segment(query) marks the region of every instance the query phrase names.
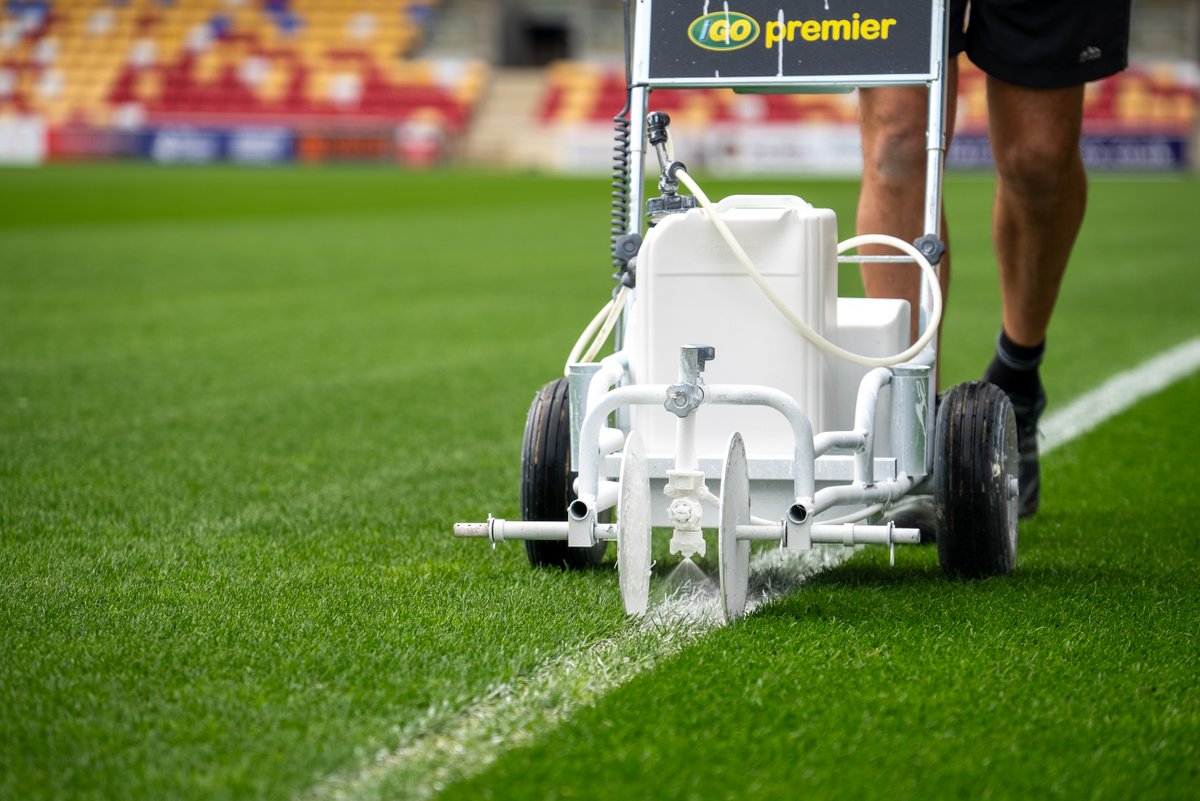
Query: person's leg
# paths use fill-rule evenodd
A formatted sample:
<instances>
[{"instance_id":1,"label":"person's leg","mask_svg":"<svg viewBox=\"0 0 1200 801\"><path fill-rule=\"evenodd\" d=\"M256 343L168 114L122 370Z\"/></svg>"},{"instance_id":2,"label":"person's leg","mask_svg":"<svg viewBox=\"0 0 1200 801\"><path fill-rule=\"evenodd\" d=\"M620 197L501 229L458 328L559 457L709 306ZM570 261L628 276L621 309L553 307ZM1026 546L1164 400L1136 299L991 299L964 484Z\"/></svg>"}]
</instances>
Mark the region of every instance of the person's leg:
<instances>
[{"instance_id":1,"label":"person's leg","mask_svg":"<svg viewBox=\"0 0 1200 801\"><path fill-rule=\"evenodd\" d=\"M1025 347L1043 343L1067 264L1085 212L1087 180L1080 149L1084 89L1082 85L1063 89L1030 89L988 77L989 126L997 179L993 231L1001 281L1003 329L1011 340Z\"/></svg>"},{"instance_id":2,"label":"person's leg","mask_svg":"<svg viewBox=\"0 0 1200 801\"><path fill-rule=\"evenodd\" d=\"M1082 121L1083 85L1054 90L1025 88L988 77L989 126L997 180L993 232L1001 284L1002 326L995 357L983 377L1007 392L1016 410L1021 463L1020 480L1020 515L1030 516L1039 508L1040 474L1037 444L1037 422L1047 402L1039 374L1047 330L1075 239L1083 220L1088 185L1079 146Z\"/></svg>"},{"instance_id":3,"label":"person's leg","mask_svg":"<svg viewBox=\"0 0 1200 801\"><path fill-rule=\"evenodd\" d=\"M859 98L864 163L856 226L857 232L889 234L911 242L926 233L923 229L926 155L927 91L924 87L861 88ZM869 297L896 297L908 300L912 311L911 335L914 340L917 334L920 282L920 269L914 265L864 264L861 271L865 289ZM952 133L956 108L957 64L952 58L947 75L947 146ZM943 256L938 270L944 299L948 291L950 263L948 254ZM892 253L888 248L864 247L860 251L865 254ZM943 213L940 234L943 241L949 242Z\"/></svg>"},{"instance_id":4,"label":"person's leg","mask_svg":"<svg viewBox=\"0 0 1200 801\"><path fill-rule=\"evenodd\" d=\"M924 223L928 93L924 87L888 87L859 90L859 99L864 165L856 225L858 234L889 234L910 242L925 234ZM917 338L921 273L916 265L882 264L863 264L861 272L865 289L869 297L896 297L908 300L911 310L911 338ZM903 527L915 527L922 531L922 542L932 542L935 535L934 509L927 495L905 499L886 513L885 518ZM953 129L957 95L957 62L951 59L947 77L947 148ZM946 252L938 267L943 299L947 295L951 260ZM864 254L895 254L889 248L863 247L859 251ZM948 242L945 216L943 212L940 234L943 241Z\"/></svg>"}]
</instances>

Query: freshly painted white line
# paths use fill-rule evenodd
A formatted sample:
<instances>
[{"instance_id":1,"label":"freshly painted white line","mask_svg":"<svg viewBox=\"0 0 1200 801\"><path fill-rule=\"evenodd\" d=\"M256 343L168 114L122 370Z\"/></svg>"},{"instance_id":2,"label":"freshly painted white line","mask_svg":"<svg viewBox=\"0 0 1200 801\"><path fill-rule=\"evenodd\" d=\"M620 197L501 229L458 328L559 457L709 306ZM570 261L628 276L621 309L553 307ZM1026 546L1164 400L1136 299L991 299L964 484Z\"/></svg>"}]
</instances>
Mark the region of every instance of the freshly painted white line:
<instances>
[{"instance_id":1,"label":"freshly painted white line","mask_svg":"<svg viewBox=\"0 0 1200 801\"><path fill-rule=\"evenodd\" d=\"M1063 407L1047 414L1039 426L1043 437L1039 450L1044 454L1092 430L1104 422L1131 407L1140 400L1157 393L1179 380L1200 369L1200 337L1186 341L1127 371L1115 375L1096 388Z\"/></svg>"},{"instance_id":2,"label":"freshly painted white line","mask_svg":"<svg viewBox=\"0 0 1200 801\"><path fill-rule=\"evenodd\" d=\"M398 747L379 750L356 771L328 777L300 797L306 801L351 801L355 799L389 797L428 800L450 784L478 774L505 752L531 742L564 719L677 652L723 622L715 581L688 583L651 607L645 618L614 637L553 658L532 674L492 688L464 710L432 709L407 728ZM754 560L748 609L792 591L810 577L845 560L856 550L840 546L821 546L795 557L775 549L763 552Z\"/></svg>"},{"instance_id":3,"label":"freshly painted white line","mask_svg":"<svg viewBox=\"0 0 1200 801\"><path fill-rule=\"evenodd\" d=\"M695 636L690 626L637 626L610 640L599 641L581 650L556 656L531 675L492 687L486 695L463 710L448 717L449 709L433 709L410 729L418 734L393 750L382 749L356 773L331 776L302 797L310 800L396 797L410 799L429 799L450 784L480 772L504 752L531 742L535 736L552 728L567 715L598 698L684 646Z\"/></svg>"},{"instance_id":4,"label":"freshly painted white line","mask_svg":"<svg viewBox=\"0 0 1200 801\"><path fill-rule=\"evenodd\" d=\"M478 774L506 751L534 741L561 721L674 654L722 623L718 594L712 582L689 585L653 606L646 618L612 638L553 658L531 675L495 687L464 709L436 708L406 727L398 747L380 750L357 771L327 777L300 797L307 800L377 798L381 796L430 799L450 784ZM1200 337L1188 341L1110 380L1043 419L1041 448L1043 455L1087 432L1141 400L1200 369ZM795 558L775 549L760 552L753 563L750 609L791 592L813 575L846 560L855 549L827 545Z\"/></svg>"}]
</instances>

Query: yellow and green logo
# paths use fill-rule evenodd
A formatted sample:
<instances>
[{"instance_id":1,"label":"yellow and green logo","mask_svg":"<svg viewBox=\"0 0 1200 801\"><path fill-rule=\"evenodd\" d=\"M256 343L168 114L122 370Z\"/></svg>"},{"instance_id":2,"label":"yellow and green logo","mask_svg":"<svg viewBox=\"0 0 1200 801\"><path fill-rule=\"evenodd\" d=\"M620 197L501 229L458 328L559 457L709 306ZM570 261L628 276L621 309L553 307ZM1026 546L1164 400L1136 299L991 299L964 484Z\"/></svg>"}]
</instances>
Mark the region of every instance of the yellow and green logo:
<instances>
[{"instance_id":1,"label":"yellow and green logo","mask_svg":"<svg viewBox=\"0 0 1200 801\"><path fill-rule=\"evenodd\" d=\"M760 25L754 18L742 13L721 11L703 15L694 20L688 28L688 36L693 43L703 48L716 51L736 50L748 46L758 39L760 32Z\"/></svg>"}]
</instances>

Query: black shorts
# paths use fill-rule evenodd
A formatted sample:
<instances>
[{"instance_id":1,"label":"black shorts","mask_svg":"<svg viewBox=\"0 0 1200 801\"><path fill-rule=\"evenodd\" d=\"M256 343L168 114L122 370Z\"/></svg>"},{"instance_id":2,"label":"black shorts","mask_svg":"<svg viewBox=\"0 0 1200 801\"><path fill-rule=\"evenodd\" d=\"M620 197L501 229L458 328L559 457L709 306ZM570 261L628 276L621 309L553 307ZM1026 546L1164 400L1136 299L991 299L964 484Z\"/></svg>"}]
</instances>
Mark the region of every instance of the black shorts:
<instances>
[{"instance_id":1,"label":"black shorts","mask_svg":"<svg viewBox=\"0 0 1200 801\"><path fill-rule=\"evenodd\" d=\"M1104 78L1126 68L1132 0L949 0L950 52L952 56L965 51L972 62L988 74L1006 82L1033 88L1062 88Z\"/></svg>"}]
</instances>

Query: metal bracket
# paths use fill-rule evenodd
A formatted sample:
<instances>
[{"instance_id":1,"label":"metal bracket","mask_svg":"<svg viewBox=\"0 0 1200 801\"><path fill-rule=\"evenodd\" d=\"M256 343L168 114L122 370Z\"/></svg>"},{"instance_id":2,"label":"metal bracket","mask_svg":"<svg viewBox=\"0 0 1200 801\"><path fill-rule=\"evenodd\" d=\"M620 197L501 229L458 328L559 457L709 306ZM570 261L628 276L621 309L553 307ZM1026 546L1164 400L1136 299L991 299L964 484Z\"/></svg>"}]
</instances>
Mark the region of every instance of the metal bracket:
<instances>
[{"instance_id":1,"label":"metal bracket","mask_svg":"<svg viewBox=\"0 0 1200 801\"><path fill-rule=\"evenodd\" d=\"M685 381L695 381L699 379L699 374L703 372L707 363L715 359L715 347L706 345L686 345L681 348L681 378Z\"/></svg>"},{"instance_id":2,"label":"metal bracket","mask_svg":"<svg viewBox=\"0 0 1200 801\"><path fill-rule=\"evenodd\" d=\"M784 529L781 541L781 548L789 550L810 550L812 546L812 528L814 516L811 499L801 499L788 508L784 521Z\"/></svg>"},{"instance_id":3,"label":"metal bracket","mask_svg":"<svg viewBox=\"0 0 1200 801\"><path fill-rule=\"evenodd\" d=\"M708 362L715 359L715 347L706 345L684 345L680 352L680 383L669 385L664 407L681 418L689 415L703 403L705 394L703 381L700 376Z\"/></svg>"},{"instance_id":4,"label":"metal bracket","mask_svg":"<svg viewBox=\"0 0 1200 801\"><path fill-rule=\"evenodd\" d=\"M638 233L634 232L620 235L614 240L613 247L613 252L614 258L618 259L624 266L628 266L629 262L636 257L640 249L642 242L642 236Z\"/></svg>"},{"instance_id":5,"label":"metal bracket","mask_svg":"<svg viewBox=\"0 0 1200 801\"><path fill-rule=\"evenodd\" d=\"M664 192L662 196L655 198L651 198L646 201L647 217L656 222L663 217L672 214L685 212L698 207L696 198L690 195L681 195Z\"/></svg>"}]
</instances>

